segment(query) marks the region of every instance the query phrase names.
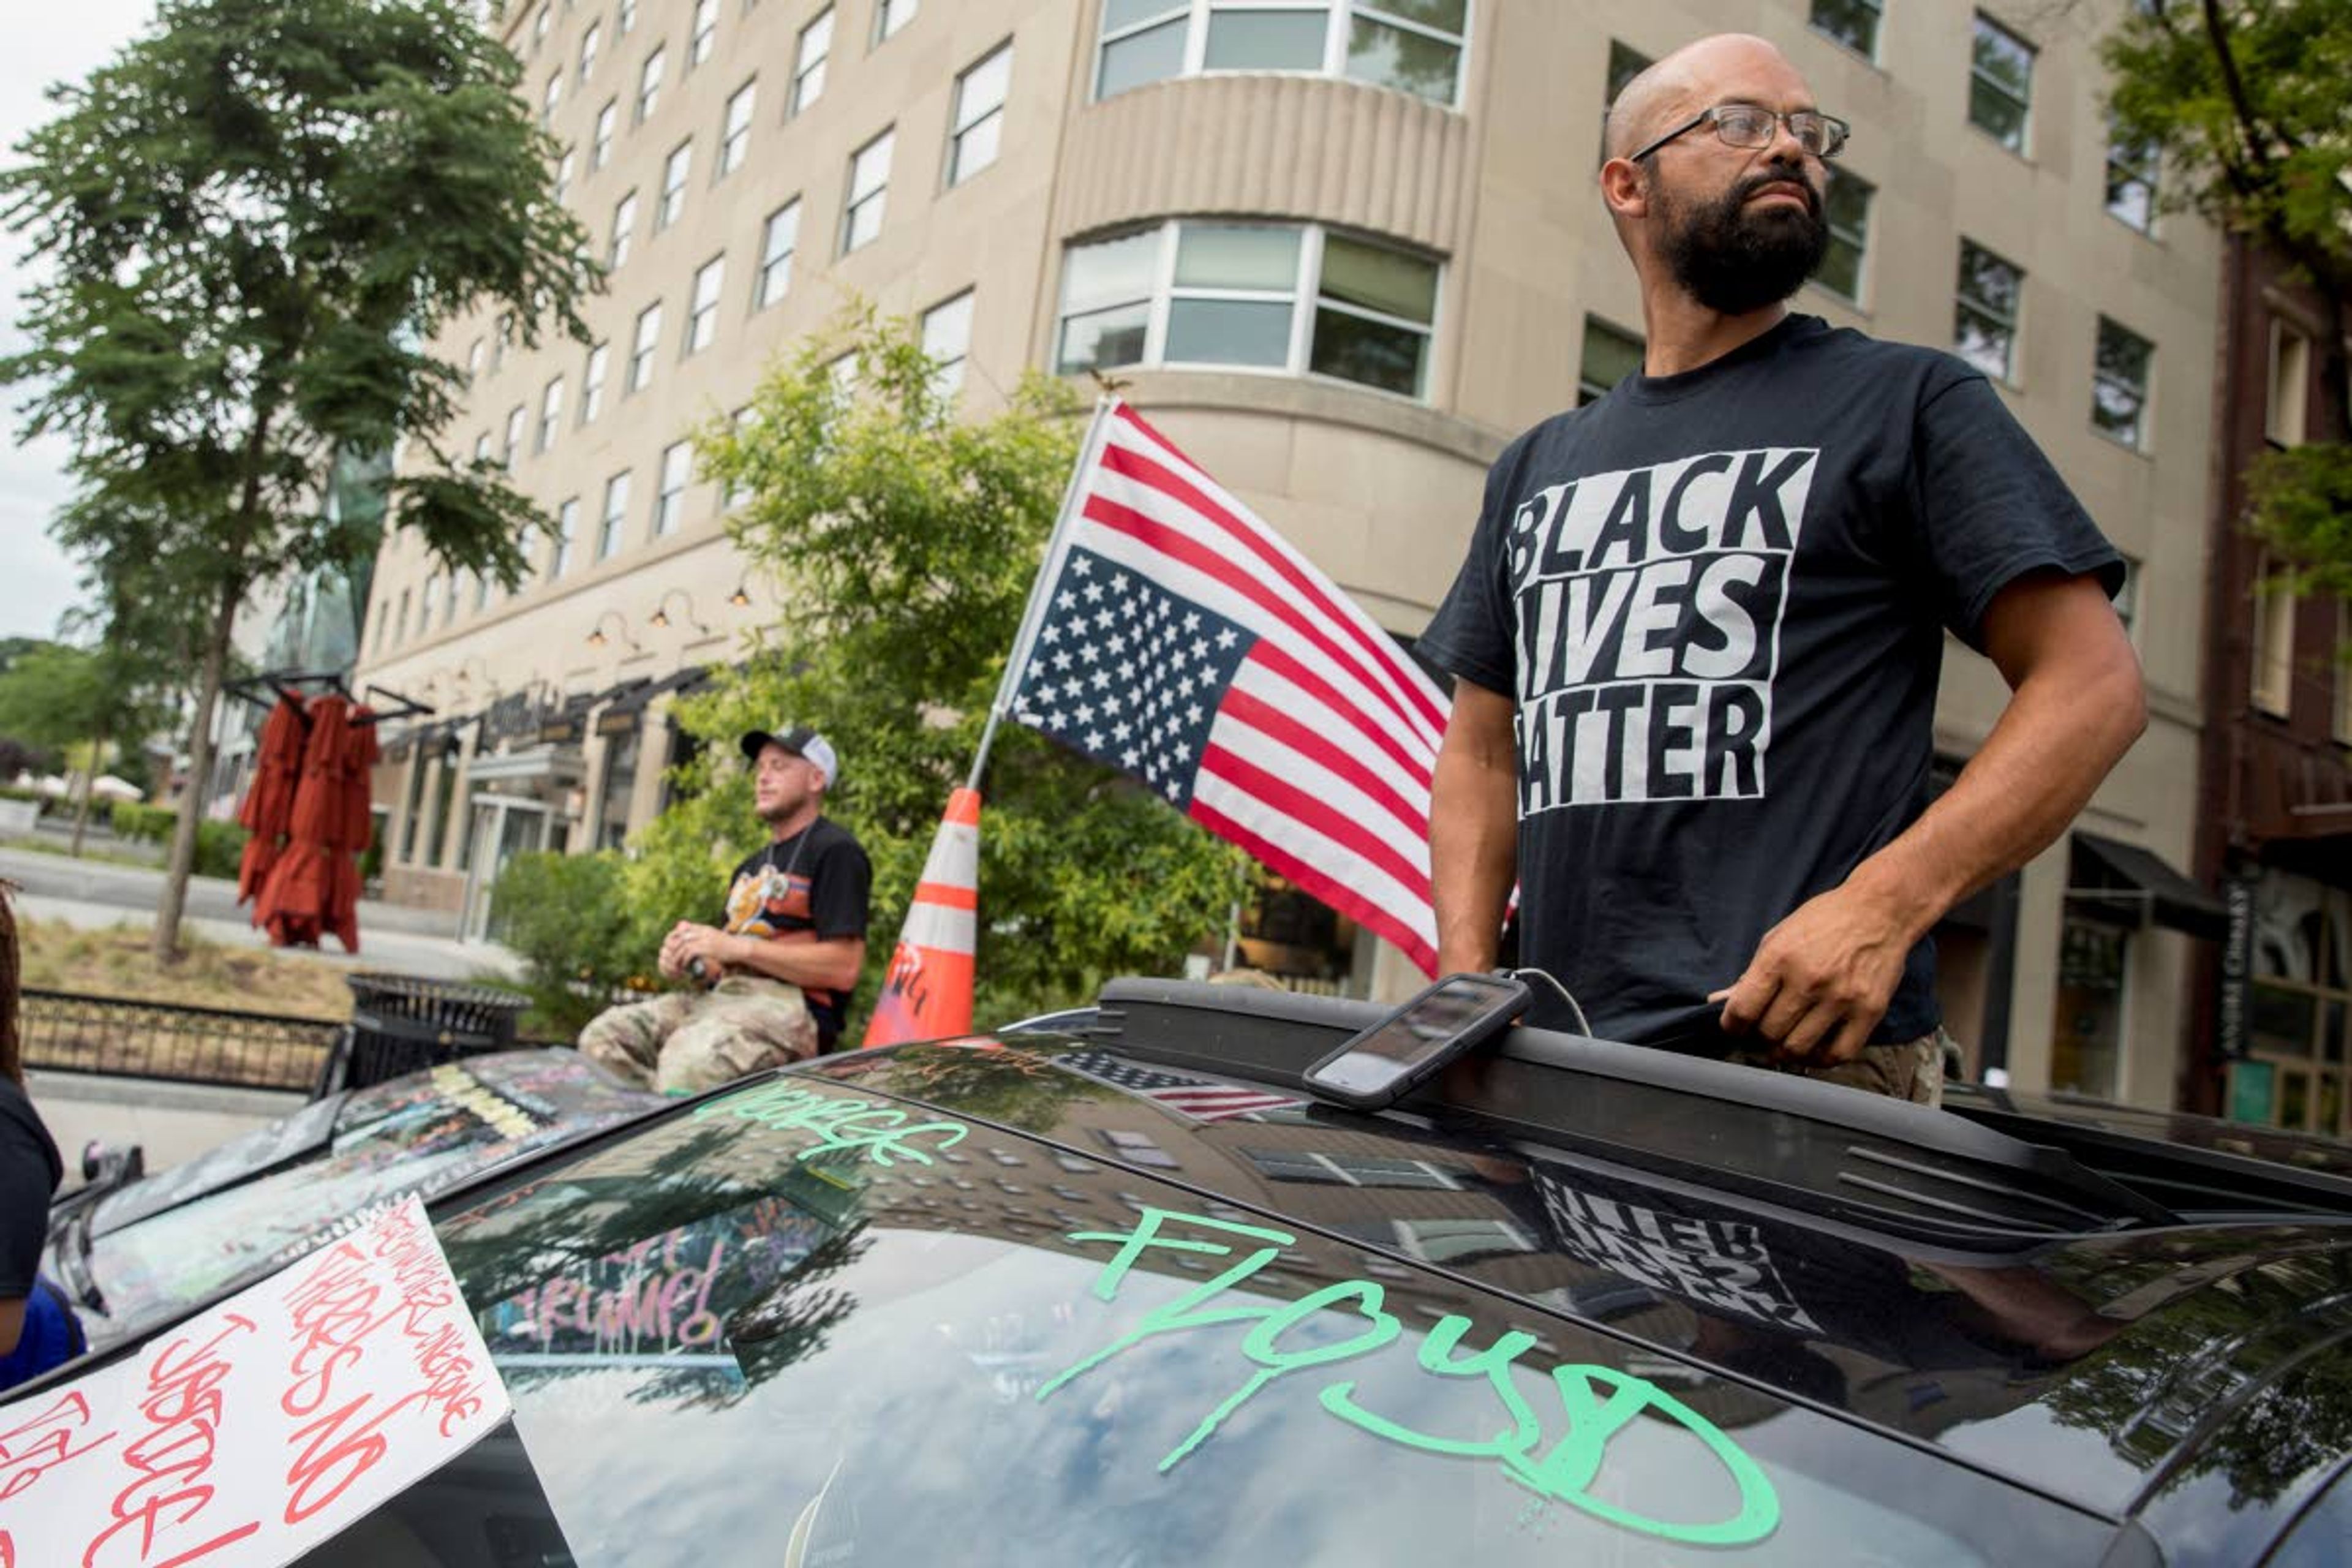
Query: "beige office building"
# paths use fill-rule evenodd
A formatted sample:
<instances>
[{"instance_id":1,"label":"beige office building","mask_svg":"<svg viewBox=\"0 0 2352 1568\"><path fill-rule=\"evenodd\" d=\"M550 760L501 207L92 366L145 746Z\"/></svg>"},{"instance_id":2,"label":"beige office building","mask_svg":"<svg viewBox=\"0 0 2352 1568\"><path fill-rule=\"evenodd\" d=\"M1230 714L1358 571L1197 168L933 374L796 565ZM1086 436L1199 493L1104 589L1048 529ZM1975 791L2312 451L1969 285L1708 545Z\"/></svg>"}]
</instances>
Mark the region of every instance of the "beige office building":
<instances>
[{"instance_id":1,"label":"beige office building","mask_svg":"<svg viewBox=\"0 0 2352 1568\"><path fill-rule=\"evenodd\" d=\"M1883 336L1955 347L1984 365L2134 567L2126 603L2154 692L2152 730L2085 814L2081 832L1948 923L1941 941L1951 1026L2014 1080L2170 1102L2188 937L2160 923L2179 890L2142 885L2189 859L2218 245L2200 223L2150 216L2154 170L2108 141L2095 37L2111 7L1771 0L544 0L505 17L529 98L564 143L563 193L614 264L609 291L587 309L599 345L519 346L489 319L453 324L439 347L477 374L453 446L509 458L519 484L560 524L530 584L511 597L438 578L412 537L386 542L373 587L362 674L434 701L439 714L381 773L390 896L478 912L488 872L516 848L615 844L660 807L672 685L737 656L747 629L789 612L727 542L717 489L692 477L688 432L745 404L763 368L860 295L916 319L975 411L995 405L1025 366L1122 365L1131 401L1402 636L1421 630L1460 563L1488 463L1517 431L1612 382L1638 358L1638 295L1595 192L1601 115L1613 81L1694 36L1738 26L1778 40L1854 132L1832 195L1833 258L1798 307ZM1412 979L1396 955L1295 904L1259 923L1254 958L1390 994ZM1954 766L1985 739L2006 694L1994 670L1953 643L1937 734Z\"/></svg>"}]
</instances>

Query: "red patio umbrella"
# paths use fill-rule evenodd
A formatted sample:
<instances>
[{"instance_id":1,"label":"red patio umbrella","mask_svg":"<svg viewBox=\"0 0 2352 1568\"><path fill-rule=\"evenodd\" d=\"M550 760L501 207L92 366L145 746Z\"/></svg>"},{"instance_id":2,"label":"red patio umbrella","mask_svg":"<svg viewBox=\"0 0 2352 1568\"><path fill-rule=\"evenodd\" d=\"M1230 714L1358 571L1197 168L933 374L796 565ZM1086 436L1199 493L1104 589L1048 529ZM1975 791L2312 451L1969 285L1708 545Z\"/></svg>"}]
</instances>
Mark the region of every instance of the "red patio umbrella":
<instances>
[{"instance_id":1,"label":"red patio umbrella","mask_svg":"<svg viewBox=\"0 0 2352 1568\"><path fill-rule=\"evenodd\" d=\"M339 696L328 695L311 700L310 731L289 818L288 842L266 882L254 917L277 945L317 945L324 934L332 932L350 952L358 952L357 906L359 884L356 858L369 834L368 771L378 755L371 714Z\"/></svg>"},{"instance_id":2,"label":"red patio umbrella","mask_svg":"<svg viewBox=\"0 0 2352 1568\"><path fill-rule=\"evenodd\" d=\"M237 897L240 903L257 896L277 859L289 829L305 742L304 715L298 700L284 694L268 714L258 744L255 773L237 816L249 834L240 859Z\"/></svg>"}]
</instances>

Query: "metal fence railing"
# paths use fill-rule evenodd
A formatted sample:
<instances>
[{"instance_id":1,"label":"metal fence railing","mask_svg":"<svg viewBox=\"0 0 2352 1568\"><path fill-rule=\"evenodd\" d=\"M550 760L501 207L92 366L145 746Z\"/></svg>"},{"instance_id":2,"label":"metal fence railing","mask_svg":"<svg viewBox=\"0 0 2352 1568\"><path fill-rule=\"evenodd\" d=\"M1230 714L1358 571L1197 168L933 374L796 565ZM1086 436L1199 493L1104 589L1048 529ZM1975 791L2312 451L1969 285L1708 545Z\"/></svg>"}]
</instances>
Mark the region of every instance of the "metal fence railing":
<instances>
[{"instance_id":1,"label":"metal fence railing","mask_svg":"<svg viewBox=\"0 0 2352 1568\"><path fill-rule=\"evenodd\" d=\"M37 1069L170 1079L206 1084L311 1090L344 1024L334 1019L286 1016L27 988L22 992L21 1027L26 1066Z\"/></svg>"}]
</instances>

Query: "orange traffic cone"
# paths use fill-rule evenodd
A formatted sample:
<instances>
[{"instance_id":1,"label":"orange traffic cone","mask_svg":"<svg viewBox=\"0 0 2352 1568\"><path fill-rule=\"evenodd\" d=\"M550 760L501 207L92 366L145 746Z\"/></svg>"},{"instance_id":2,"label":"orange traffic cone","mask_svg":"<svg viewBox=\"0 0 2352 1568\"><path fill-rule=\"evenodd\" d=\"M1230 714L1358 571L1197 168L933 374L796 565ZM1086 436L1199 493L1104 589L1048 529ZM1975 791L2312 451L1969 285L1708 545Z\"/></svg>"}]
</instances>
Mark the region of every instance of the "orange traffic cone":
<instances>
[{"instance_id":1,"label":"orange traffic cone","mask_svg":"<svg viewBox=\"0 0 2352 1568\"><path fill-rule=\"evenodd\" d=\"M962 1035L971 1029L981 795L975 790L961 787L954 792L932 844L863 1043L867 1047Z\"/></svg>"}]
</instances>

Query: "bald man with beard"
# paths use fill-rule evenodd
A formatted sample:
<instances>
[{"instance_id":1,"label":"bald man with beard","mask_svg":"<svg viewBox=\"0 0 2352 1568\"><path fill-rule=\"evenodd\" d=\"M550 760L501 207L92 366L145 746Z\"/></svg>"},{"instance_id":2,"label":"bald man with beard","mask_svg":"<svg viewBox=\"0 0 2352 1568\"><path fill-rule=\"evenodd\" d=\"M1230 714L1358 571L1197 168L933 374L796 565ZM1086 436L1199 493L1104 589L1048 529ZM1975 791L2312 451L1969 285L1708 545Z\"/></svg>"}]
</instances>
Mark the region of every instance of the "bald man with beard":
<instances>
[{"instance_id":1,"label":"bald man with beard","mask_svg":"<svg viewBox=\"0 0 2352 1568\"><path fill-rule=\"evenodd\" d=\"M1826 252L1823 187L1847 132L1768 40L1728 34L1692 43L1635 78L1611 110L1599 191L1640 282L1647 341L1643 366L1595 403L1546 421L1517 440L1493 467L1467 560L1420 647L1460 679L1436 768L1431 843L1443 968L1491 968L1513 880L1521 885L1521 957L1574 992L1597 1035L1783 1068L1932 1105L1941 1097L1943 1044L1929 931L1955 905L2052 843L2146 725L2138 661L2110 604L2123 563L1979 371L1944 353L1879 342L1787 308ZM1933 711L1947 629L1991 659L2011 692L2000 720L1948 791L1929 804Z\"/></svg>"}]
</instances>

